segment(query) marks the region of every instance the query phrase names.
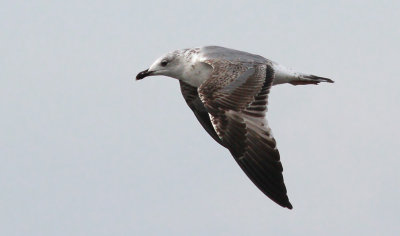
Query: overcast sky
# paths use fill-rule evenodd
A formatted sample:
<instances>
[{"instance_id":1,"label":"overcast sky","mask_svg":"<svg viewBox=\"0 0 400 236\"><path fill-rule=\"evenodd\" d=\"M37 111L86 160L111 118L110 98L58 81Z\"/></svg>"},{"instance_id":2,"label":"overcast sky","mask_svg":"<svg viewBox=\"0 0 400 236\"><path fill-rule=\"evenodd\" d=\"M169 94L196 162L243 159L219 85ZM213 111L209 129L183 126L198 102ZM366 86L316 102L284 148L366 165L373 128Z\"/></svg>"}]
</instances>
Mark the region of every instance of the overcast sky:
<instances>
[{"instance_id":1,"label":"overcast sky","mask_svg":"<svg viewBox=\"0 0 400 236\"><path fill-rule=\"evenodd\" d=\"M0 1L0 235L313 235L398 235L400 204L400 152L400 109L399 73L400 5L399 1L248 1L37 1ZM259 54L296 70L332 78L336 83L311 86L278 85L272 88L267 116L280 150L288 194L294 208L290 210L278 206L260 192L239 168L227 150L218 145L202 128L183 100L176 80L165 77L153 77L137 82L132 80L138 72L147 68L157 57L171 50L203 45L220 45Z\"/></svg>"}]
</instances>

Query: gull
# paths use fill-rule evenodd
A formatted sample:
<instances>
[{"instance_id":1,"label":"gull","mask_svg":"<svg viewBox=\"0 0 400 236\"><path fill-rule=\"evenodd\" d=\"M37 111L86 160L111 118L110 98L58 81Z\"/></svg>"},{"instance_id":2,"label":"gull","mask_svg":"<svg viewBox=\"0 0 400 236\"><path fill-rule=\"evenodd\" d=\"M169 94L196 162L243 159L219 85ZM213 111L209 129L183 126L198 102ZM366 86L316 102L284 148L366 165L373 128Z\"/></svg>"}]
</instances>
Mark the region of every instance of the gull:
<instances>
[{"instance_id":1,"label":"gull","mask_svg":"<svg viewBox=\"0 0 400 236\"><path fill-rule=\"evenodd\" d=\"M178 79L180 83L181 92L186 102L200 123L210 136L218 143L229 150L234 159L249 178L263 193L280 206L292 209L292 205L289 200L282 173L283 169L276 143L265 117L267 110L268 96L271 86L286 83L298 85L318 84L322 82L334 83L331 79L293 71L277 63L258 55L218 46L206 46L202 47L177 50L167 53L156 60L148 69L141 72L136 76L137 81L149 76L162 75Z\"/></svg>"}]
</instances>

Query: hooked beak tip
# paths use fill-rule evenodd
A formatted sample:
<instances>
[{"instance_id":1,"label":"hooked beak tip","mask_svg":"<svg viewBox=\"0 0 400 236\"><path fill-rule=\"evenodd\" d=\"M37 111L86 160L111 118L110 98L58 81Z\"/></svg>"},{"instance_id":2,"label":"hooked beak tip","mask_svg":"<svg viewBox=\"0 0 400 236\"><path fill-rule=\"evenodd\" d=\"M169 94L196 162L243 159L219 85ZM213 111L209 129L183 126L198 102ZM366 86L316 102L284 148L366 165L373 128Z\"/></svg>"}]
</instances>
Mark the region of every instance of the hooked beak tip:
<instances>
[{"instance_id":1,"label":"hooked beak tip","mask_svg":"<svg viewBox=\"0 0 400 236\"><path fill-rule=\"evenodd\" d=\"M137 74L136 79L136 80L140 80L152 74L152 72L151 72L147 69Z\"/></svg>"}]
</instances>

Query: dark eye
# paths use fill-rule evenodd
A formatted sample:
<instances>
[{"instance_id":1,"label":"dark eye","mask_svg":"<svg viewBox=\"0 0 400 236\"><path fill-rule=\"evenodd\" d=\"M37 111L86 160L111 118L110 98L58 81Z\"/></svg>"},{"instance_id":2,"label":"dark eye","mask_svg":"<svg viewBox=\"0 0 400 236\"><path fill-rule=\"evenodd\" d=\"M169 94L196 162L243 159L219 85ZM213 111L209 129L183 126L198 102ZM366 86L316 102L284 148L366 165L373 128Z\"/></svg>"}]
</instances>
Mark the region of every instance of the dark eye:
<instances>
[{"instance_id":1,"label":"dark eye","mask_svg":"<svg viewBox=\"0 0 400 236\"><path fill-rule=\"evenodd\" d=\"M168 63L168 61L164 60L161 62L161 66L165 67Z\"/></svg>"}]
</instances>

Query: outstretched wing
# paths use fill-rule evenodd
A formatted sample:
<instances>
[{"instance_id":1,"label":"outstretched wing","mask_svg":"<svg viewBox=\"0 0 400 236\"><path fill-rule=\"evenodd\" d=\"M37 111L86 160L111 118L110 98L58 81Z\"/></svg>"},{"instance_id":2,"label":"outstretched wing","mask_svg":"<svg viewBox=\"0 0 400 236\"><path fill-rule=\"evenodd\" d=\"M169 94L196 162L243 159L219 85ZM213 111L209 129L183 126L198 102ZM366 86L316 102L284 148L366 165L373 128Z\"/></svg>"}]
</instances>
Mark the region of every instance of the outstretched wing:
<instances>
[{"instance_id":1,"label":"outstretched wing","mask_svg":"<svg viewBox=\"0 0 400 236\"><path fill-rule=\"evenodd\" d=\"M187 104L191 109L200 123L210 136L216 141L222 145L221 139L218 136L214 129L212 124L208 113L198 94L197 89L197 88L190 85L184 82L180 81L180 86L182 94Z\"/></svg>"},{"instance_id":2,"label":"outstretched wing","mask_svg":"<svg viewBox=\"0 0 400 236\"><path fill-rule=\"evenodd\" d=\"M207 61L213 68L213 72L210 78L201 85L198 90L200 98L211 118L211 122L223 146L229 149L231 153L241 168L259 189L271 199L281 206L292 209L292 206L287 196L287 192L282 174L283 169L280 160L279 152L276 147L276 143L268 126L265 116L267 109L267 101L269 90L272 84L273 78L273 70L270 65L255 63L250 63L246 64L227 61Z\"/></svg>"}]
</instances>

